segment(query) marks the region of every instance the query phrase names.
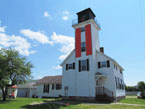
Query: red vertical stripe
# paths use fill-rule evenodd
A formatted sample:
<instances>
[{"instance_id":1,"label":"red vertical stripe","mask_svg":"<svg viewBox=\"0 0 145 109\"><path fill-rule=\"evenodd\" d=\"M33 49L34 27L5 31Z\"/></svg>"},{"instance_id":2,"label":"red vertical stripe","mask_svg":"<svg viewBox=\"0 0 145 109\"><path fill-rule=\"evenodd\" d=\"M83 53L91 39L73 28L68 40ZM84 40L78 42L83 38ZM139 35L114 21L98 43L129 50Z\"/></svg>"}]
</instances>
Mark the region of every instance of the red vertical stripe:
<instances>
[{"instance_id":1,"label":"red vertical stripe","mask_svg":"<svg viewBox=\"0 0 145 109\"><path fill-rule=\"evenodd\" d=\"M92 44L91 31L91 25L89 24L85 26L85 30L86 40L86 55L89 56L87 55L92 55Z\"/></svg>"},{"instance_id":2,"label":"red vertical stripe","mask_svg":"<svg viewBox=\"0 0 145 109\"><path fill-rule=\"evenodd\" d=\"M75 34L75 47L76 53L76 57L80 57L81 55L81 28L77 28Z\"/></svg>"}]
</instances>

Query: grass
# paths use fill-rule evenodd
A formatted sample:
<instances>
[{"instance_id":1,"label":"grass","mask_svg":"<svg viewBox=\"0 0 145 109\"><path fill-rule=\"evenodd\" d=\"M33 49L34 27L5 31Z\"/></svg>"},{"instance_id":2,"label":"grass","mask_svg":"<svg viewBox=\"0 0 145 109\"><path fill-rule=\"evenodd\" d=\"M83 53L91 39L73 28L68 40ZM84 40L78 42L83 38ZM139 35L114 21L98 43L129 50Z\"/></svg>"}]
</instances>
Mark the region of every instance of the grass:
<instances>
[{"instance_id":1,"label":"grass","mask_svg":"<svg viewBox=\"0 0 145 109\"><path fill-rule=\"evenodd\" d=\"M21 109L19 108L24 109L145 109L145 107L141 106L135 106L119 105L112 105L109 103L104 104L106 105L101 105L93 104L89 105L85 103L81 102L67 101L63 101L63 103L67 103L71 104L69 106L60 104L54 104L50 103L44 104L39 104L39 105L36 103L44 103L49 101L47 100L52 101L58 101L62 102L61 99L52 99L48 98L50 99L44 98L45 99L39 98L17 98L14 100L8 100L4 102L0 100L0 109ZM137 104L141 104L145 105L145 100L132 98L126 98L128 99L123 99L118 102L122 103ZM32 105L30 104L35 103L37 104Z\"/></svg>"},{"instance_id":2,"label":"grass","mask_svg":"<svg viewBox=\"0 0 145 109\"><path fill-rule=\"evenodd\" d=\"M135 96L131 97L126 97L126 99L122 99L118 102L121 103L125 103L132 104L136 104L145 105L145 99L137 99L137 97L133 97Z\"/></svg>"}]
</instances>

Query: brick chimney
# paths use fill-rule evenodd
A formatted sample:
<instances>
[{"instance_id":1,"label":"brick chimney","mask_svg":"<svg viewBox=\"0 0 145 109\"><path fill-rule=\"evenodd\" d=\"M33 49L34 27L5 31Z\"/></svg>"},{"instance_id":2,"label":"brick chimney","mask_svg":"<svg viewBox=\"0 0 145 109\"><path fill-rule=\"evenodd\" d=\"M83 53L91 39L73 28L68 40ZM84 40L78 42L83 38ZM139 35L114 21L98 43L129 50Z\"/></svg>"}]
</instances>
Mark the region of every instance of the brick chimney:
<instances>
[{"instance_id":1,"label":"brick chimney","mask_svg":"<svg viewBox=\"0 0 145 109\"><path fill-rule=\"evenodd\" d=\"M100 47L100 52L104 54L104 47Z\"/></svg>"}]
</instances>

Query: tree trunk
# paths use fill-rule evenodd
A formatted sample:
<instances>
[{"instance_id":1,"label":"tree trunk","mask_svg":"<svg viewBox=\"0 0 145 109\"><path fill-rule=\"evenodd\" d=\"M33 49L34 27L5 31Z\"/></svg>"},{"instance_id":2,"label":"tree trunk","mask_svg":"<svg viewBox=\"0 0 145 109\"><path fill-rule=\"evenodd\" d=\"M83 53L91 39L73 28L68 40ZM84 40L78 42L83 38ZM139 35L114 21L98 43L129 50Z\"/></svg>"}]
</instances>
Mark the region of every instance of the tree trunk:
<instances>
[{"instance_id":1,"label":"tree trunk","mask_svg":"<svg viewBox=\"0 0 145 109\"><path fill-rule=\"evenodd\" d=\"M6 101L6 95L4 91L3 96L3 101Z\"/></svg>"},{"instance_id":2,"label":"tree trunk","mask_svg":"<svg viewBox=\"0 0 145 109\"><path fill-rule=\"evenodd\" d=\"M8 88L7 86L4 91L4 88L0 88L2 89L3 97L3 101L6 101L7 94Z\"/></svg>"}]
</instances>

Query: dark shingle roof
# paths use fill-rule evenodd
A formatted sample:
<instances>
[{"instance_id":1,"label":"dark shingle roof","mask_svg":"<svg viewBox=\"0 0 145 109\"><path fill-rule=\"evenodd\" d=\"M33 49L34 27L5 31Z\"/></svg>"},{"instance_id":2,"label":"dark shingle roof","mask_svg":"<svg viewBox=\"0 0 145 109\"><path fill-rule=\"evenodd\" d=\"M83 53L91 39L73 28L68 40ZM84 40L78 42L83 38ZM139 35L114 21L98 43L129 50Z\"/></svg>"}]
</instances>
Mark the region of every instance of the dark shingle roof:
<instances>
[{"instance_id":1,"label":"dark shingle roof","mask_svg":"<svg viewBox=\"0 0 145 109\"><path fill-rule=\"evenodd\" d=\"M38 81L36 84L38 85L39 84L62 84L62 75L58 75L56 76L46 76L39 80Z\"/></svg>"}]
</instances>

